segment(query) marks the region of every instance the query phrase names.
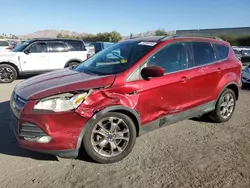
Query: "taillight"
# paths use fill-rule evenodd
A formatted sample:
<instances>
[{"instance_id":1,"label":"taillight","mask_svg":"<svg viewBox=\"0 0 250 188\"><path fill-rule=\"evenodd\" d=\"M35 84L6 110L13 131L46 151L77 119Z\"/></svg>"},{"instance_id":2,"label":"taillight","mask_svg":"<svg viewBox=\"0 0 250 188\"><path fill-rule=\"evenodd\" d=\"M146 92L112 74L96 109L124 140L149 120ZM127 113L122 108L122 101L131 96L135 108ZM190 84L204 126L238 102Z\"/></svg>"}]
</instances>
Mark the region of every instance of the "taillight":
<instances>
[{"instance_id":1,"label":"taillight","mask_svg":"<svg viewBox=\"0 0 250 188\"><path fill-rule=\"evenodd\" d=\"M90 58L90 54L87 54L87 59Z\"/></svg>"},{"instance_id":2,"label":"taillight","mask_svg":"<svg viewBox=\"0 0 250 188\"><path fill-rule=\"evenodd\" d=\"M7 47L6 50L13 50L13 47Z\"/></svg>"}]
</instances>

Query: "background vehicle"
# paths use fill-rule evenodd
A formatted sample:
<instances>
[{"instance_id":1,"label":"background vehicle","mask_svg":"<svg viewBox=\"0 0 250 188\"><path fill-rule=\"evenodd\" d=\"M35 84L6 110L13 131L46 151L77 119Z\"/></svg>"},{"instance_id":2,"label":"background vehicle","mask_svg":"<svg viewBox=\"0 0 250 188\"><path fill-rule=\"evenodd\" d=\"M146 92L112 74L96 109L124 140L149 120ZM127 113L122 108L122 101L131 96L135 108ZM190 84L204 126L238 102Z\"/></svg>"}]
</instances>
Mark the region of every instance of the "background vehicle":
<instances>
[{"instance_id":1,"label":"background vehicle","mask_svg":"<svg viewBox=\"0 0 250 188\"><path fill-rule=\"evenodd\" d=\"M110 46L114 44L113 42L93 42L89 43L89 56L91 56L95 54L96 53L97 53L102 50L109 47Z\"/></svg>"},{"instance_id":2,"label":"background vehicle","mask_svg":"<svg viewBox=\"0 0 250 188\"><path fill-rule=\"evenodd\" d=\"M0 83L9 83L15 80L18 75L29 74L37 74L41 73L78 65L80 63L87 58L87 51L85 47L84 42L80 40L62 39L48 39L34 39L26 41L16 47L12 52L4 53L0 53Z\"/></svg>"},{"instance_id":3,"label":"background vehicle","mask_svg":"<svg viewBox=\"0 0 250 188\"><path fill-rule=\"evenodd\" d=\"M241 51L241 62L244 64L249 64L250 62L250 48L246 49L245 49Z\"/></svg>"},{"instance_id":4,"label":"background vehicle","mask_svg":"<svg viewBox=\"0 0 250 188\"><path fill-rule=\"evenodd\" d=\"M72 69L66 69L42 75L25 81L16 86L10 102L14 118L12 126L19 140L21 147L64 157L77 157L79 150L83 148L90 157L99 163L109 163L121 160L127 156L133 149L137 136L164 126L197 116L204 115L214 122L220 123L228 121L232 116L238 99L241 73L241 64L235 55L229 43L211 38L174 36L168 37L155 37L150 37L131 39L119 42L101 51L87 60L82 64Z\"/></svg>"},{"instance_id":5,"label":"background vehicle","mask_svg":"<svg viewBox=\"0 0 250 188\"><path fill-rule=\"evenodd\" d=\"M0 52L9 52L13 50L13 47L9 41L5 39L0 39Z\"/></svg>"}]
</instances>

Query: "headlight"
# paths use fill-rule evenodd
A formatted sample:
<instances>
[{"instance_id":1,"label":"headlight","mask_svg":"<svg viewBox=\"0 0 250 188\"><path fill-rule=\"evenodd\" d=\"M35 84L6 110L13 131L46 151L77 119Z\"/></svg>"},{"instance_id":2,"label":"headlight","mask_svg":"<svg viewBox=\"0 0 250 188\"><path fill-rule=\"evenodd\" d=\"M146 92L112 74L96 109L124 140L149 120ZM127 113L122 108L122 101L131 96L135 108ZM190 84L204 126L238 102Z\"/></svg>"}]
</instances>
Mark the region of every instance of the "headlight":
<instances>
[{"instance_id":1,"label":"headlight","mask_svg":"<svg viewBox=\"0 0 250 188\"><path fill-rule=\"evenodd\" d=\"M57 112L69 111L77 108L84 100L90 94L87 92L80 94L73 95L75 94L69 93L57 95L40 100L34 107L35 110L48 110L52 111Z\"/></svg>"}]
</instances>

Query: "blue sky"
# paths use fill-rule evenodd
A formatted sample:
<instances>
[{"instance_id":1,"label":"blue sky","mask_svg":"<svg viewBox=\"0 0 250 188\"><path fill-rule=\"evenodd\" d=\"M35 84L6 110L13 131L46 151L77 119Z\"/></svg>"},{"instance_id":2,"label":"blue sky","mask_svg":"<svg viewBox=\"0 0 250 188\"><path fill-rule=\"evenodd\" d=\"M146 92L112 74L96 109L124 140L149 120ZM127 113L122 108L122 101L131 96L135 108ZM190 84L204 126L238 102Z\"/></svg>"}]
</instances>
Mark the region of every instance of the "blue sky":
<instances>
[{"instance_id":1,"label":"blue sky","mask_svg":"<svg viewBox=\"0 0 250 188\"><path fill-rule=\"evenodd\" d=\"M82 0L6 0L1 1L0 22L0 33L27 34L38 30L49 29L69 30L79 32L95 33L115 30L119 32L123 35L129 35L129 33L137 33L163 28L166 30L191 29L231 27L243 27L250 26L250 0L171 0Z\"/></svg>"}]
</instances>

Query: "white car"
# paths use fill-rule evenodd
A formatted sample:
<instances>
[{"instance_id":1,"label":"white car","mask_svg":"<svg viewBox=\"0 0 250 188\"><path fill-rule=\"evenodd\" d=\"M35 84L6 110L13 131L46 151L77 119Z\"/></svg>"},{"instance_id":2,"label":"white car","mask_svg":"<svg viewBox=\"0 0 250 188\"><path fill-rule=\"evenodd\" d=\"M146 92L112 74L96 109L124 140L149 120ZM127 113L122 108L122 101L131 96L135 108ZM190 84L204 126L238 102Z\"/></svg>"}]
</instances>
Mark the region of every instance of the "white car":
<instances>
[{"instance_id":1,"label":"white car","mask_svg":"<svg viewBox=\"0 0 250 188\"><path fill-rule=\"evenodd\" d=\"M82 40L64 39L35 39L24 42L18 46L11 52L0 52L0 83L8 83L12 82L16 79L18 75L29 74L37 74L41 73L55 70L78 65L83 61L87 59L88 52Z\"/></svg>"},{"instance_id":2,"label":"white car","mask_svg":"<svg viewBox=\"0 0 250 188\"><path fill-rule=\"evenodd\" d=\"M2 39L0 39L0 52L8 52L13 50L13 48L11 44L8 40Z\"/></svg>"}]
</instances>

